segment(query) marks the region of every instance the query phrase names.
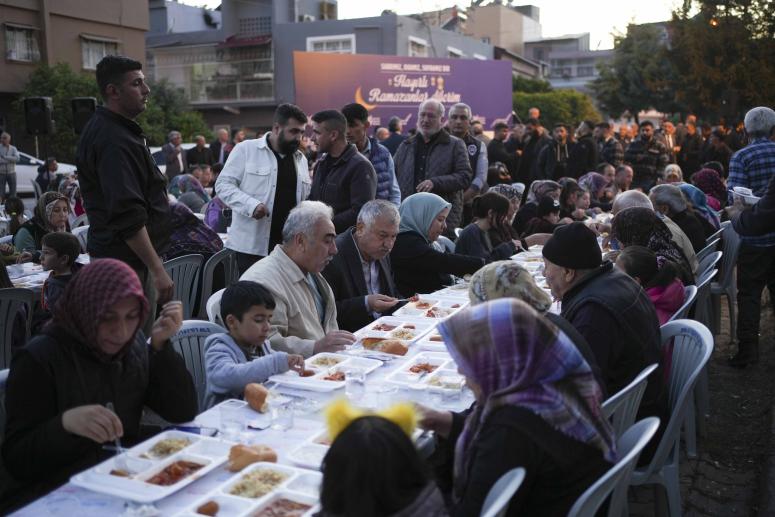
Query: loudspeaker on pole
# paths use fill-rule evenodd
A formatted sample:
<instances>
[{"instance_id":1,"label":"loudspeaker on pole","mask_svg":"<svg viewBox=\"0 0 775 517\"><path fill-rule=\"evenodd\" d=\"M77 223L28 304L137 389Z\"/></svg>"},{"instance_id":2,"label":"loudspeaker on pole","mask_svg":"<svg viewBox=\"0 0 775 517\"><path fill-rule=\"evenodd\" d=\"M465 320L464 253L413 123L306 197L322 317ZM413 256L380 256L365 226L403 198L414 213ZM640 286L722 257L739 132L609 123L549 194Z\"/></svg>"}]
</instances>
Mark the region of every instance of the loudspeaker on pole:
<instances>
[{"instance_id":1,"label":"loudspeaker on pole","mask_svg":"<svg viewBox=\"0 0 775 517\"><path fill-rule=\"evenodd\" d=\"M46 135L55 133L55 127L53 117L53 103L51 97L29 97L24 99L24 106L26 126L28 134L33 135Z\"/></svg>"}]
</instances>

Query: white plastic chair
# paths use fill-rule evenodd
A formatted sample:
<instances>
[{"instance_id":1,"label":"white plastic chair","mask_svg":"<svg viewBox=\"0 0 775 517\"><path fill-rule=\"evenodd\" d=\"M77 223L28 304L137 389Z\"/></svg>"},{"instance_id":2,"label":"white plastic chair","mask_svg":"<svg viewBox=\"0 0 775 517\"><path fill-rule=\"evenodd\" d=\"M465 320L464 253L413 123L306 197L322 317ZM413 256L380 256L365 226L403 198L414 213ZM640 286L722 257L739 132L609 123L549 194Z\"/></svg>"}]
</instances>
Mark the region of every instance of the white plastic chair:
<instances>
[{"instance_id":1,"label":"white plastic chair","mask_svg":"<svg viewBox=\"0 0 775 517\"><path fill-rule=\"evenodd\" d=\"M698 321L709 327L711 318L710 295L711 281L717 274L719 270L712 267L704 271L698 278L696 286L697 290L693 313L693 319ZM707 257L712 259L712 256Z\"/></svg>"},{"instance_id":2,"label":"white plastic chair","mask_svg":"<svg viewBox=\"0 0 775 517\"><path fill-rule=\"evenodd\" d=\"M482 508L480 517L503 517L506 513L510 500L519 488L525 477L525 469L520 467L511 470L502 475L489 491Z\"/></svg>"},{"instance_id":3,"label":"white plastic chair","mask_svg":"<svg viewBox=\"0 0 775 517\"><path fill-rule=\"evenodd\" d=\"M731 341L736 341L736 317L737 287L735 277L735 267L741 242L740 237L735 231L730 221L725 221L722 225L723 232L722 240L723 260L721 264L719 277L716 281L711 283L711 305L713 312L713 326L712 331L716 334L720 332L720 320L721 316L720 303L720 295L726 295L728 304L730 323L730 337Z\"/></svg>"},{"instance_id":4,"label":"white plastic chair","mask_svg":"<svg viewBox=\"0 0 775 517\"><path fill-rule=\"evenodd\" d=\"M199 317L203 319L207 317L206 305L208 300L212 294L213 278L215 271L218 266L222 266L224 274L225 285L228 286L239 280L239 273L236 260L236 253L226 247L208 259L202 270L202 292L200 296L199 311Z\"/></svg>"},{"instance_id":5,"label":"white plastic chair","mask_svg":"<svg viewBox=\"0 0 775 517\"><path fill-rule=\"evenodd\" d=\"M640 403L648 382L648 376L659 366L655 363L646 367L636 378L618 392L606 400L602 405L602 409L603 413L612 423L614 434L617 439L622 436L625 431L631 427L636 418Z\"/></svg>"},{"instance_id":6,"label":"white plastic chair","mask_svg":"<svg viewBox=\"0 0 775 517\"><path fill-rule=\"evenodd\" d=\"M208 322L197 320L184 321L180 329L171 339L172 347L183 357L187 369L191 375L195 384L200 412L205 410L204 403L206 388L206 374L204 360L205 351L204 346L206 338L212 334L226 332L223 328L218 325Z\"/></svg>"},{"instance_id":7,"label":"white plastic chair","mask_svg":"<svg viewBox=\"0 0 775 517\"><path fill-rule=\"evenodd\" d=\"M71 229L74 229L79 227L83 225L89 225L89 223L88 218L86 213L84 213L74 219L71 224Z\"/></svg>"},{"instance_id":8,"label":"white plastic chair","mask_svg":"<svg viewBox=\"0 0 775 517\"><path fill-rule=\"evenodd\" d=\"M668 388L668 406L670 417L655 453L649 464L633 471L630 484L634 486L650 484L659 484L666 490L669 515L673 517L681 515L681 501L679 477L679 453L680 431L691 405L694 388L701 371L707 363L713 350L713 337L708 329L702 324L689 320L679 320L665 324L661 329L661 338L663 345L673 339L673 349ZM665 500L663 491L657 491L657 505L664 506ZM626 508L621 514L626 515Z\"/></svg>"},{"instance_id":9,"label":"white plastic chair","mask_svg":"<svg viewBox=\"0 0 775 517\"><path fill-rule=\"evenodd\" d=\"M33 191L36 204L43 193L41 188L39 184L33 179L34 180L30 180L32 184L33 188Z\"/></svg>"},{"instance_id":10,"label":"white plastic chair","mask_svg":"<svg viewBox=\"0 0 775 517\"><path fill-rule=\"evenodd\" d=\"M697 294L697 286L685 286L684 289L684 302L682 306L674 313L668 321L673 321L677 319L682 319L687 317L690 310L695 301Z\"/></svg>"},{"instance_id":11,"label":"white plastic chair","mask_svg":"<svg viewBox=\"0 0 775 517\"><path fill-rule=\"evenodd\" d=\"M702 261L708 255L716 250L721 239L719 237L713 241L707 244L703 249L699 251L696 255L698 261Z\"/></svg>"},{"instance_id":12,"label":"white plastic chair","mask_svg":"<svg viewBox=\"0 0 775 517\"><path fill-rule=\"evenodd\" d=\"M213 323L223 326L225 329L225 323L222 319L220 313L220 302L225 289L225 288L212 294L208 299L206 303L206 311L208 320Z\"/></svg>"},{"instance_id":13,"label":"white plastic chair","mask_svg":"<svg viewBox=\"0 0 775 517\"><path fill-rule=\"evenodd\" d=\"M568 513L568 517L594 517L609 494L613 494L609 506L607 516L612 517L620 517L625 503L630 476L642 451L657 431L660 421L658 417L648 417L629 427L617 441L617 451L619 459L603 476L586 490L577 500Z\"/></svg>"},{"instance_id":14,"label":"white plastic chair","mask_svg":"<svg viewBox=\"0 0 775 517\"><path fill-rule=\"evenodd\" d=\"M174 290L173 299L182 301L183 307L183 315L184 319L191 319L196 299L198 280L204 259L203 255L195 254L186 255L164 262L163 267L174 283Z\"/></svg>"},{"instance_id":15,"label":"white plastic chair","mask_svg":"<svg viewBox=\"0 0 775 517\"><path fill-rule=\"evenodd\" d=\"M704 273L706 273L715 267L718 262L719 262L723 255L723 251L716 251L707 254L702 260L698 259L698 267L697 272L698 284L700 278L702 278Z\"/></svg>"},{"instance_id":16,"label":"white plastic chair","mask_svg":"<svg viewBox=\"0 0 775 517\"><path fill-rule=\"evenodd\" d=\"M81 245L81 249L82 253L87 253L87 249L88 235L89 225L84 225L72 229L71 232L75 237L77 237Z\"/></svg>"},{"instance_id":17,"label":"white plastic chair","mask_svg":"<svg viewBox=\"0 0 775 517\"><path fill-rule=\"evenodd\" d=\"M0 244L12 244L13 240L13 235L5 235L7 236L0 237Z\"/></svg>"},{"instance_id":18,"label":"white plastic chair","mask_svg":"<svg viewBox=\"0 0 775 517\"><path fill-rule=\"evenodd\" d=\"M720 228L711 235L710 236L706 238L706 245L711 243L720 238L723 232L725 227L725 223L721 223Z\"/></svg>"}]
</instances>

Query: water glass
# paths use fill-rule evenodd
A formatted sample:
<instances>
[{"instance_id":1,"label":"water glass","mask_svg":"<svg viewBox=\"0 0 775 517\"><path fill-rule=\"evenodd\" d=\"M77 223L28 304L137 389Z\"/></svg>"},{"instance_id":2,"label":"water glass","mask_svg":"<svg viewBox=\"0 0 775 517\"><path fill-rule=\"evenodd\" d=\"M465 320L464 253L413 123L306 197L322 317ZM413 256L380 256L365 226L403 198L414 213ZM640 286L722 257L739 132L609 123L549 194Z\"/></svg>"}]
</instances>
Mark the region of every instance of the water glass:
<instances>
[{"instance_id":1,"label":"water glass","mask_svg":"<svg viewBox=\"0 0 775 517\"><path fill-rule=\"evenodd\" d=\"M365 393L365 373L362 369L354 368L345 370L345 392L348 398L353 401L358 401L362 399Z\"/></svg>"},{"instance_id":2,"label":"water glass","mask_svg":"<svg viewBox=\"0 0 775 517\"><path fill-rule=\"evenodd\" d=\"M294 407L292 399L280 399L276 400L273 400L270 405L271 422L272 420L271 428L275 430L286 431L292 428L294 424Z\"/></svg>"},{"instance_id":3,"label":"water glass","mask_svg":"<svg viewBox=\"0 0 775 517\"><path fill-rule=\"evenodd\" d=\"M219 428L223 435L224 439L231 441L237 441L242 433L244 426L240 413L240 408L227 404L223 404L218 407L220 420L220 424Z\"/></svg>"}]
</instances>

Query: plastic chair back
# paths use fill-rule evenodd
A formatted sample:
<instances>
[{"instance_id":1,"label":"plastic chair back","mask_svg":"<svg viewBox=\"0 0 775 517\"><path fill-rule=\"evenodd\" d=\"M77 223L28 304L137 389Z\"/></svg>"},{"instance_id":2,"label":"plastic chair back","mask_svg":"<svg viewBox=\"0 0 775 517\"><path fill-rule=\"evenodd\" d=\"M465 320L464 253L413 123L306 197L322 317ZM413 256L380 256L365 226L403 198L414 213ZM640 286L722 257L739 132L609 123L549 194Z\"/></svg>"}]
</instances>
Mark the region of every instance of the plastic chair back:
<instances>
[{"instance_id":1,"label":"plastic chair back","mask_svg":"<svg viewBox=\"0 0 775 517\"><path fill-rule=\"evenodd\" d=\"M226 332L223 328L218 325L208 322L197 320L184 321L180 329L171 339L172 346L184 359L186 367L193 379L196 388L199 410L204 411L204 399L206 390L205 353L204 345L206 338L212 334Z\"/></svg>"},{"instance_id":2,"label":"plastic chair back","mask_svg":"<svg viewBox=\"0 0 775 517\"><path fill-rule=\"evenodd\" d=\"M725 221L722 225L723 230L722 239L723 260L721 264L721 273L717 282L714 282L714 292L717 285L720 292L725 292L728 287L734 283L734 271L741 242L739 234L734 229L730 221Z\"/></svg>"},{"instance_id":3,"label":"plastic chair back","mask_svg":"<svg viewBox=\"0 0 775 517\"><path fill-rule=\"evenodd\" d=\"M174 290L173 299L182 301L183 305L183 315L184 319L190 319L196 300L198 280L204 259L202 255L194 254L181 256L163 263L165 270L174 282Z\"/></svg>"},{"instance_id":4,"label":"plastic chair back","mask_svg":"<svg viewBox=\"0 0 775 517\"><path fill-rule=\"evenodd\" d=\"M5 235L7 236L0 237L0 244L12 244L13 240L13 235Z\"/></svg>"},{"instance_id":5,"label":"plastic chair back","mask_svg":"<svg viewBox=\"0 0 775 517\"><path fill-rule=\"evenodd\" d=\"M719 229L714 232L713 234L706 238L706 245L711 243L720 238L723 232L725 227L723 223L722 222Z\"/></svg>"},{"instance_id":6,"label":"plastic chair back","mask_svg":"<svg viewBox=\"0 0 775 517\"><path fill-rule=\"evenodd\" d=\"M214 273L219 265L223 267L225 286L228 286L239 280L239 272L236 260L236 253L226 247L209 258L202 269L202 292L200 296L199 311L199 317L203 319L207 317L206 305L208 300L212 294Z\"/></svg>"},{"instance_id":7,"label":"plastic chair back","mask_svg":"<svg viewBox=\"0 0 775 517\"><path fill-rule=\"evenodd\" d=\"M71 232L79 241L81 245L81 249L82 253L87 253L87 246L88 238L89 224L73 228L72 228Z\"/></svg>"},{"instance_id":8,"label":"plastic chair back","mask_svg":"<svg viewBox=\"0 0 775 517\"><path fill-rule=\"evenodd\" d=\"M668 321L673 321L677 319L681 319L686 318L696 298L698 289L697 290L697 286L685 286L684 289L684 302L680 308L674 313Z\"/></svg>"},{"instance_id":9,"label":"plastic chair back","mask_svg":"<svg viewBox=\"0 0 775 517\"><path fill-rule=\"evenodd\" d=\"M723 253L722 251L716 251L708 254L701 260L697 259L699 263L697 271L698 284L700 279L709 271L715 268L716 264L721 260Z\"/></svg>"},{"instance_id":10,"label":"plastic chair back","mask_svg":"<svg viewBox=\"0 0 775 517\"><path fill-rule=\"evenodd\" d=\"M489 491L482 508L480 517L503 517L506 513L510 500L519 488L523 481L525 476L525 469L520 467L511 470L502 475Z\"/></svg>"},{"instance_id":11,"label":"plastic chair back","mask_svg":"<svg viewBox=\"0 0 775 517\"><path fill-rule=\"evenodd\" d=\"M632 472L642 451L655 434L659 426L660 420L656 417L648 417L629 427L617 441L617 452L620 458L606 473L586 490L577 500L568 513L568 517L593 517L609 495L613 493L607 516L612 517L618 517L622 515L624 499Z\"/></svg>"},{"instance_id":12,"label":"plastic chair back","mask_svg":"<svg viewBox=\"0 0 775 517\"><path fill-rule=\"evenodd\" d=\"M707 245L701 250L696 254L697 260L700 262L708 255L716 250L721 240L722 239L718 238L707 244Z\"/></svg>"},{"instance_id":13,"label":"plastic chair back","mask_svg":"<svg viewBox=\"0 0 775 517\"><path fill-rule=\"evenodd\" d=\"M206 311L208 320L213 323L220 325L225 328L226 326L220 315L220 302L225 288L212 294L208 299L206 303Z\"/></svg>"},{"instance_id":14,"label":"plastic chair back","mask_svg":"<svg viewBox=\"0 0 775 517\"><path fill-rule=\"evenodd\" d=\"M455 253L455 245L453 241L448 238L444 236L439 236L435 242L435 243L440 245L443 251L450 253Z\"/></svg>"},{"instance_id":15,"label":"plastic chair back","mask_svg":"<svg viewBox=\"0 0 775 517\"><path fill-rule=\"evenodd\" d=\"M12 350L12 343L14 324L18 315L23 315L25 320L25 333L23 346L29 340L31 332L31 323L35 300L35 294L31 289L13 288L0 289L0 323L3 325L0 328L0 369L4 369L9 368L11 360Z\"/></svg>"},{"instance_id":16,"label":"plastic chair back","mask_svg":"<svg viewBox=\"0 0 775 517\"><path fill-rule=\"evenodd\" d=\"M630 428L635 421L642 397L648 382L648 376L659 366L655 363L646 367L632 382L604 402L602 406L602 410L605 417L611 420L615 436L617 438L621 437L626 430Z\"/></svg>"},{"instance_id":17,"label":"plastic chair back","mask_svg":"<svg viewBox=\"0 0 775 517\"><path fill-rule=\"evenodd\" d=\"M670 375L668 381L668 406L670 417L661 440L651 461L644 469L635 471L635 478L645 479L658 472L669 462L677 465L680 430L691 404L695 385L702 370L708 362L714 347L713 337L707 327L695 321L689 320L677 320L661 326L661 339L663 346L672 339L673 347Z\"/></svg>"},{"instance_id":18,"label":"plastic chair back","mask_svg":"<svg viewBox=\"0 0 775 517\"><path fill-rule=\"evenodd\" d=\"M711 280L718 273L718 269L714 269L707 271L698 279L697 288L697 294L694 313L694 319L707 326L710 326L711 321L711 307L710 303L711 285Z\"/></svg>"},{"instance_id":19,"label":"plastic chair back","mask_svg":"<svg viewBox=\"0 0 775 517\"><path fill-rule=\"evenodd\" d=\"M456 227L454 231L456 238L459 237L462 232L462 228L458 227L457 229Z\"/></svg>"},{"instance_id":20,"label":"plastic chair back","mask_svg":"<svg viewBox=\"0 0 775 517\"><path fill-rule=\"evenodd\" d=\"M77 228L84 225L88 225L89 224L88 217L86 213L76 217L71 224L71 229Z\"/></svg>"}]
</instances>

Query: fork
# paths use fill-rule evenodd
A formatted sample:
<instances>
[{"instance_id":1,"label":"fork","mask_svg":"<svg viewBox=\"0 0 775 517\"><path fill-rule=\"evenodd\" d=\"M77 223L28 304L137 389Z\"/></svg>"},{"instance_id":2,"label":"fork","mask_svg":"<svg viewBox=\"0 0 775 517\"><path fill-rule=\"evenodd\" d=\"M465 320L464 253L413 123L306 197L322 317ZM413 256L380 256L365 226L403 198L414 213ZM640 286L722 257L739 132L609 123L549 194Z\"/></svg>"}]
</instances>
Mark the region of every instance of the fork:
<instances>
[{"instance_id":1,"label":"fork","mask_svg":"<svg viewBox=\"0 0 775 517\"><path fill-rule=\"evenodd\" d=\"M130 476L136 473L129 468L125 455L128 449L123 448L120 438L116 437L114 441L116 450L116 455L114 459L114 463L118 469L125 471ZM115 409L112 402L108 402L106 405L107 409L115 413Z\"/></svg>"}]
</instances>

